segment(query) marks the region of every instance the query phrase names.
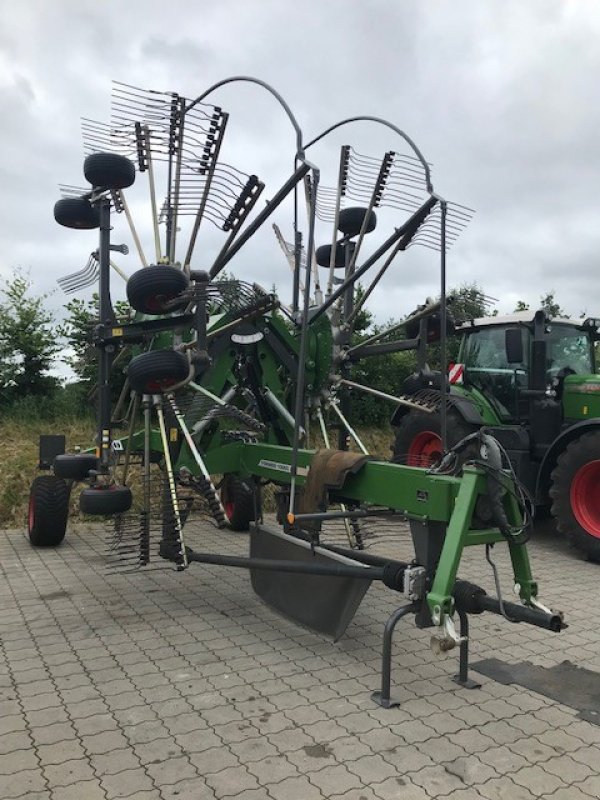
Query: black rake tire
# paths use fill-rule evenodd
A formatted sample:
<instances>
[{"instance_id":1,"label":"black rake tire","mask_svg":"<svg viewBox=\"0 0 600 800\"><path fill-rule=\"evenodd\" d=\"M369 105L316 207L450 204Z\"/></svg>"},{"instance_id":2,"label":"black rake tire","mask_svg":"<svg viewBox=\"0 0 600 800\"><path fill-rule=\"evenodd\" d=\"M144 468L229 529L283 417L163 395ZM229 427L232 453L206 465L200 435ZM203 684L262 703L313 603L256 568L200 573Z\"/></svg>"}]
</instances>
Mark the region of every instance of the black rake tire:
<instances>
[{"instance_id":1,"label":"black rake tire","mask_svg":"<svg viewBox=\"0 0 600 800\"><path fill-rule=\"evenodd\" d=\"M237 531L247 531L250 525L260 513L261 501L259 487L253 482L244 480L233 473L225 474L221 486L221 501L225 511L226 518L232 530Z\"/></svg>"},{"instance_id":2,"label":"black rake tire","mask_svg":"<svg viewBox=\"0 0 600 800\"><path fill-rule=\"evenodd\" d=\"M418 411L411 411L404 415L398 427L392 450L392 462L410 466L429 467L436 463L441 458L441 422L439 413L426 413ZM454 413L450 411L447 416L447 441L448 447L454 446L463 438L477 429L469 425ZM474 456L475 452L467 452L466 456Z\"/></svg>"},{"instance_id":3,"label":"black rake tire","mask_svg":"<svg viewBox=\"0 0 600 800\"><path fill-rule=\"evenodd\" d=\"M67 483L61 478L49 475L35 477L31 487L29 499L28 522L28 533L31 544L35 547L56 547L63 541L66 531L69 508L70 489Z\"/></svg>"},{"instance_id":4,"label":"black rake tire","mask_svg":"<svg viewBox=\"0 0 600 800\"><path fill-rule=\"evenodd\" d=\"M131 186L135 180L135 165L127 157L113 153L104 153L100 152L88 155L84 162L84 174L87 181L95 187L119 190Z\"/></svg>"},{"instance_id":5,"label":"black rake tire","mask_svg":"<svg viewBox=\"0 0 600 800\"><path fill-rule=\"evenodd\" d=\"M87 199L80 197L64 198L56 202L54 208L54 217L56 222L63 226L68 228L85 230L98 228L100 224L99 212L97 208L93 207Z\"/></svg>"},{"instance_id":6,"label":"black rake tire","mask_svg":"<svg viewBox=\"0 0 600 800\"><path fill-rule=\"evenodd\" d=\"M54 475L61 478L70 480L81 481L87 478L91 470L97 469L98 464L98 460L96 456L92 454L83 453L81 454L65 454L59 455L54 459L53 466Z\"/></svg>"},{"instance_id":7,"label":"black rake tire","mask_svg":"<svg viewBox=\"0 0 600 800\"><path fill-rule=\"evenodd\" d=\"M332 245L321 245L316 250L315 256L318 266L329 268L332 249ZM335 255L334 268L342 268L346 267L345 250L342 244L337 244L335 248Z\"/></svg>"},{"instance_id":8,"label":"black rake tire","mask_svg":"<svg viewBox=\"0 0 600 800\"><path fill-rule=\"evenodd\" d=\"M338 223L338 230L344 234L351 237L359 234L368 210L368 209L360 207L351 207L340 211ZM376 215L374 211L371 211L365 233L370 233L376 228Z\"/></svg>"},{"instance_id":9,"label":"black rake tire","mask_svg":"<svg viewBox=\"0 0 600 800\"><path fill-rule=\"evenodd\" d=\"M129 303L136 311L150 315L159 315L163 313L165 304L175 299L189 287L189 279L180 269L166 265L153 265L137 271L128 280L126 290ZM181 306L187 304L187 300L182 300Z\"/></svg>"},{"instance_id":10,"label":"black rake tire","mask_svg":"<svg viewBox=\"0 0 600 800\"><path fill-rule=\"evenodd\" d=\"M108 487L102 486L89 487L81 491L79 502L80 510L83 514L92 515L107 516L126 512L131 508L132 500L132 495L131 491L128 487L120 485L112 485Z\"/></svg>"},{"instance_id":11,"label":"black rake tire","mask_svg":"<svg viewBox=\"0 0 600 800\"><path fill-rule=\"evenodd\" d=\"M570 443L559 457L551 476L550 496L552 500L552 511L558 530L566 536L570 544L592 561L600 562L600 432L591 432L584 434Z\"/></svg>"},{"instance_id":12,"label":"black rake tire","mask_svg":"<svg viewBox=\"0 0 600 800\"><path fill-rule=\"evenodd\" d=\"M150 351L137 356L129 363L127 371L131 387L140 394L160 394L186 379L189 374L189 363L187 358L184 354L171 350L163 350L159 351Z\"/></svg>"}]
</instances>

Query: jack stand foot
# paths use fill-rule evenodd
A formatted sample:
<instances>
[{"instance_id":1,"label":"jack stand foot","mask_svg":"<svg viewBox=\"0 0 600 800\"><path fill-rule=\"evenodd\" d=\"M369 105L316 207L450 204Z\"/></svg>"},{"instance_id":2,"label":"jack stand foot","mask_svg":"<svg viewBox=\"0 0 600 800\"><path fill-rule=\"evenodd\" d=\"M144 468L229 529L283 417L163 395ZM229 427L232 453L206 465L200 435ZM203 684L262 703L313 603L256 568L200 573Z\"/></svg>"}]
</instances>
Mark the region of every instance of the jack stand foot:
<instances>
[{"instance_id":1,"label":"jack stand foot","mask_svg":"<svg viewBox=\"0 0 600 800\"><path fill-rule=\"evenodd\" d=\"M392 698L384 698L381 691L376 691L371 694L371 699L378 705L383 708L387 709L399 707L401 705L400 701Z\"/></svg>"},{"instance_id":2,"label":"jack stand foot","mask_svg":"<svg viewBox=\"0 0 600 800\"><path fill-rule=\"evenodd\" d=\"M459 673L453 677L453 681L462 687L468 689L474 689L481 688L481 685L468 677L469 657L469 625L467 613L461 610L457 610L460 622L460 635L462 639L459 651Z\"/></svg>"},{"instance_id":3,"label":"jack stand foot","mask_svg":"<svg viewBox=\"0 0 600 800\"><path fill-rule=\"evenodd\" d=\"M390 616L385 625L384 631L382 653L381 686L381 690L373 693L371 696L374 702L384 708L390 708L397 707L401 704L391 698L391 663L392 637L396 624L405 616L410 613L416 613L418 609L418 604L414 603L399 608Z\"/></svg>"},{"instance_id":4,"label":"jack stand foot","mask_svg":"<svg viewBox=\"0 0 600 800\"><path fill-rule=\"evenodd\" d=\"M456 674L452 679L455 683L466 689L477 689L481 688L481 684L469 678L463 680L460 675Z\"/></svg>"}]
</instances>

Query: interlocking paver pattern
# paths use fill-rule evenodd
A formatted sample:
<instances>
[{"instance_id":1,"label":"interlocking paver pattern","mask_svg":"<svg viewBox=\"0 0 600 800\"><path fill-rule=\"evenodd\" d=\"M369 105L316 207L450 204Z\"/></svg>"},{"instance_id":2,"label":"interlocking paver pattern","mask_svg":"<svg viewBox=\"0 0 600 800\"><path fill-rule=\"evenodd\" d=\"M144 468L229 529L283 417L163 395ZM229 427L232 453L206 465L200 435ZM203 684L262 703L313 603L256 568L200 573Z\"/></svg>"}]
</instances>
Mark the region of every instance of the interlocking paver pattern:
<instances>
[{"instance_id":1,"label":"interlocking paver pattern","mask_svg":"<svg viewBox=\"0 0 600 800\"><path fill-rule=\"evenodd\" d=\"M53 550L32 550L22 530L5 532L0 543L2 617L0 621L0 797L4 800L113 800L219 800L233 796L242 800L424 800L445 799L582 800L599 796L600 727L580 719L576 711L532 691L477 676L483 687L470 692L451 682L457 664L454 655L437 661L429 652L429 634L404 621L396 631L393 664L394 693L402 702L400 709L380 710L369 696L378 687L382 626L400 598L373 585L342 641L335 644L276 615L254 596L245 571L195 565L182 575L164 565L145 573L111 574L105 570L102 528L71 529L63 546ZM471 660L488 657L550 666L567 659L600 673L600 632L591 622L598 593L600 567L581 561L548 525L532 537L531 556L544 601L565 610L570 628L558 636L486 615L472 618ZM247 545L244 535L221 532L200 520L187 525L189 543L199 549L243 554ZM493 579L480 551L469 551L460 575L493 590ZM375 541L372 549L402 558L411 554L408 534L400 528L396 537ZM509 561L500 548L494 548L504 586L509 594Z\"/></svg>"}]
</instances>

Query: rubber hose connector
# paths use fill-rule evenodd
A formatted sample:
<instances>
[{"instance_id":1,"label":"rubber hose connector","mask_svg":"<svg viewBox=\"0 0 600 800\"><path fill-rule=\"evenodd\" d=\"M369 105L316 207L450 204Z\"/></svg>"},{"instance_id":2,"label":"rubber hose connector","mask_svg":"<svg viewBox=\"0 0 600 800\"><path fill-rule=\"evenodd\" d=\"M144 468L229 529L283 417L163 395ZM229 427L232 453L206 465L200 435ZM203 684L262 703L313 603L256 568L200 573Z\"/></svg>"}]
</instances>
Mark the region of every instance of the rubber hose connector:
<instances>
[{"instance_id":1,"label":"rubber hose connector","mask_svg":"<svg viewBox=\"0 0 600 800\"><path fill-rule=\"evenodd\" d=\"M396 591L403 591L404 585L404 574L405 568L393 563L386 563L383 568L383 583L389 588Z\"/></svg>"}]
</instances>

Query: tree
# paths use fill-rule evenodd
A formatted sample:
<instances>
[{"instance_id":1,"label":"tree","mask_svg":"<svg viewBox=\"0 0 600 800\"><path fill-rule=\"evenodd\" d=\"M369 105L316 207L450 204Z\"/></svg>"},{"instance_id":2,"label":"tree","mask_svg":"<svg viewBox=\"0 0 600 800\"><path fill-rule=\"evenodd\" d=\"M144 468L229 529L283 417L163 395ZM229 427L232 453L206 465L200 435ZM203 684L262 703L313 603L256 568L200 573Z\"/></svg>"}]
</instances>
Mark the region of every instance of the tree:
<instances>
[{"instance_id":1,"label":"tree","mask_svg":"<svg viewBox=\"0 0 600 800\"><path fill-rule=\"evenodd\" d=\"M516 305L513 313L525 312L530 310L530 308L529 304L522 300L519 300Z\"/></svg>"},{"instance_id":2,"label":"tree","mask_svg":"<svg viewBox=\"0 0 600 800\"><path fill-rule=\"evenodd\" d=\"M62 349L58 339L53 314L44 308L48 295L31 296L32 282L17 269L0 294L0 402L5 406L29 396L49 396L56 390L59 384L58 379L48 374L54 357Z\"/></svg>"},{"instance_id":3,"label":"tree","mask_svg":"<svg viewBox=\"0 0 600 800\"><path fill-rule=\"evenodd\" d=\"M497 311L491 311L490 307L495 302L493 298L488 297L477 283L475 282L468 284L463 284L457 289L452 289L448 294L449 306L453 316L458 323L486 316L495 316Z\"/></svg>"},{"instance_id":4,"label":"tree","mask_svg":"<svg viewBox=\"0 0 600 800\"><path fill-rule=\"evenodd\" d=\"M544 309L550 318L567 317L568 315L555 300L554 290L551 291L540 297L540 308Z\"/></svg>"},{"instance_id":5,"label":"tree","mask_svg":"<svg viewBox=\"0 0 600 800\"><path fill-rule=\"evenodd\" d=\"M64 306L67 316L58 328L59 333L66 341L71 353L64 357L65 363L70 366L85 390L90 391L96 383L98 372L98 354L93 342L93 331L99 320L99 295L95 292L91 300L86 301L76 298L70 301ZM128 317L130 306L124 301L119 301L114 304L115 314L119 317ZM122 380L116 380L120 387Z\"/></svg>"}]
</instances>

